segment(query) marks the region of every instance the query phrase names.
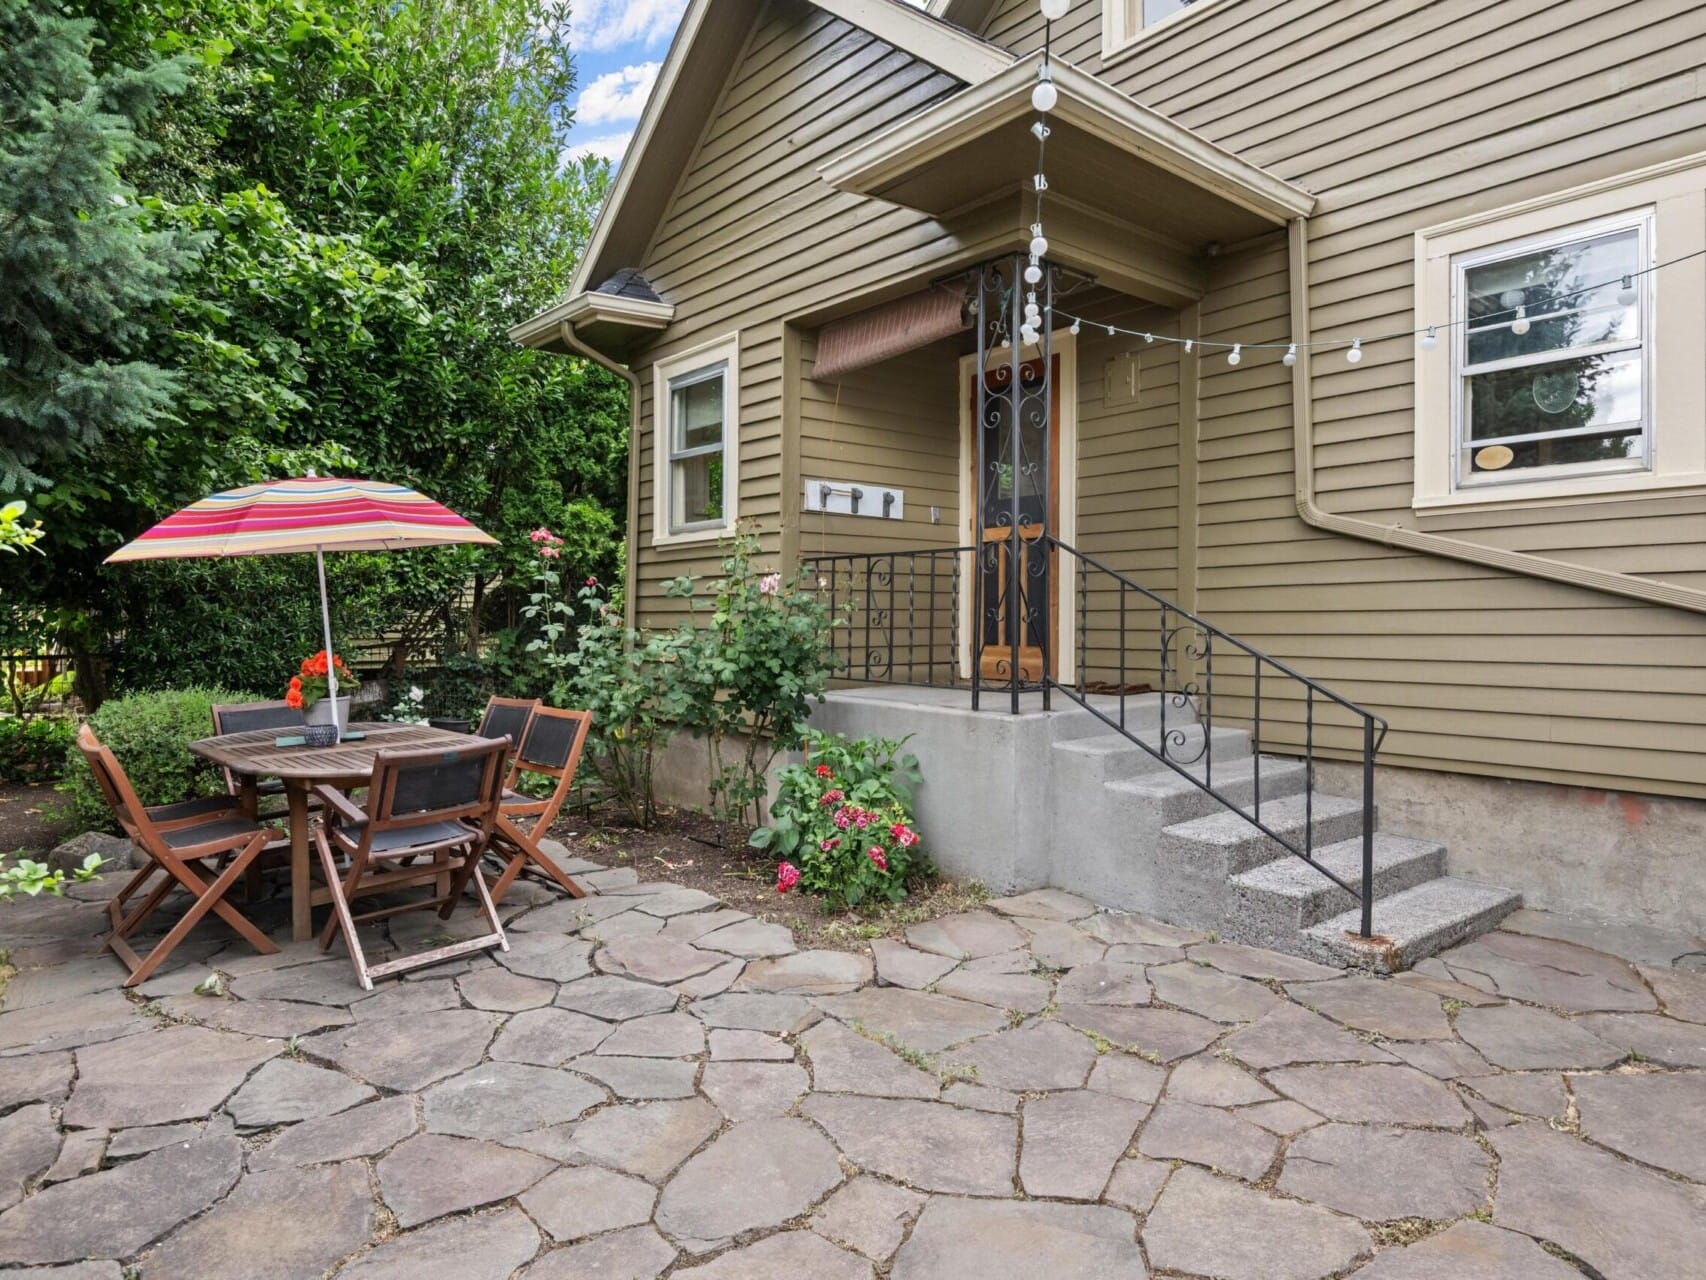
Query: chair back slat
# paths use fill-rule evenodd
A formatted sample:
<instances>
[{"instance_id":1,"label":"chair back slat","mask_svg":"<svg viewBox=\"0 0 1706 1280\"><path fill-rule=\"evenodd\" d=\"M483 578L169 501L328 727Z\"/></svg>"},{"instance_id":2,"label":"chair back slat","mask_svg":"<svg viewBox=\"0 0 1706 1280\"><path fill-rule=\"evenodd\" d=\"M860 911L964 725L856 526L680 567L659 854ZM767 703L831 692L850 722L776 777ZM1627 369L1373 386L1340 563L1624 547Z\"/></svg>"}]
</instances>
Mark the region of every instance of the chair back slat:
<instances>
[{"instance_id":1,"label":"chair back slat","mask_svg":"<svg viewBox=\"0 0 1706 1280\"><path fill-rule=\"evenodd\" d=\"M145 843L151 838L158 839L153 825L114 753L101 742L91 726L85 722L78 730L76 743L87 762L104 798L125 832L134 840Z\"/></svg>"},{"instance_id":2,"label":"chair back slat","mask_svg":"<svg viewBox=\"0 0 1706 1280\"><path fill-rule=\"evenodd\" d=\"M502 766L510 748L508 738L470 740L468 745L427 751L383 752L376 757L369 785L368 809L370 829L376 832L449 820L470 819L488 834L495 821L502 788Z\"/></svg>"},{"instance_id":3,"label":"chair back slat","mask_svg":"<svg viewBox=\"0 0 1706 1280\"><path fill-rule=\"evenodd\" d=\"M216 735L221 735L269 729L296 729L305 726L305 717L302 709L290 707L285 701L230 704L217 704L212 707L212 716Z\"/></svg>"},{"instance_id":4,"label":"chair back slat","mask_svg":"<svg viewBox=\"0 0 1706 1280\"><path fill-rule=\"evenodd\" d=\"M488 739L508 737L513 745L523 742L529 722L539 705L538 699L518 699L490 697L477 730L477 736Z\"/></svg>"},{"instance_id":5,"label":"chair back slat","mask_svg":"<svg viewBox=\"0 0 1706 1280\"><path fill-rule=\"evenodd\" d=\"M542 707L535 713L517 753L517 762L525 769L535 772L557 771L567 768L578 755L591 719L590 712Z\"/></svg>"}]
</instances>

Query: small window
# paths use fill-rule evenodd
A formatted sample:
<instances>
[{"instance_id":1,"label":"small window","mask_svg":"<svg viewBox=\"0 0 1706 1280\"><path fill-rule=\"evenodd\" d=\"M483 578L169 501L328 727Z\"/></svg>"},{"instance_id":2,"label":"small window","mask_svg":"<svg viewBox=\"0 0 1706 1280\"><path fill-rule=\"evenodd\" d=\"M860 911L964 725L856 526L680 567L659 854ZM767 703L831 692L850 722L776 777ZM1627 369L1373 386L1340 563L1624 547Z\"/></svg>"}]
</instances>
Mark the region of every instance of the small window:
<instances>
[{"instance_id":1,"label":"small window","mask_svg":"<svg viewBox=\"0 0 1706 1280\"><path fill-rule=\"evenodd\" d=\"M691 541L715 538L736 523L735 478L738 474L738 338L737 334L691 350L654 366L654 403L656 407L654 542Z\"/></svg>"},{"instance_id":2,"label":"small window","mask_svg":"<svg viewBox=\"0 0 1706 1280\"><path fill-rule=\"evenodd\" d=\"M726 368L721 366L670 380L671 446L669 455L671 500L670 532L682 532L725 524L724 439L726 412Z\"/></svg>"},{"instance_id":3,"label":"small window","mask_svg":"<svg viewBox=\"0 0 1706 1280\"><path fill-rule=\"evenodd\" d=\"M1103 0L1103 57L1108 58L1120 53L1146 33L1187 13L1208 9L1214 0Z\"/></svg>"},{"instance_id":4,"label":"small window","mask_svg":"<svg viewBox=\"0 0 1706 1280\"><path fill-rule=\"evenodd\" d=\"M1458 259L1454 271L1456 482L1461 488L1589 473L1645 470L1650 457L1650 353L1647 335L1652 277L1640 274L1648 259L1649 221L1645 219L1573 229L1551 237L1489 249Z\"/></svg>"}]
</instances>

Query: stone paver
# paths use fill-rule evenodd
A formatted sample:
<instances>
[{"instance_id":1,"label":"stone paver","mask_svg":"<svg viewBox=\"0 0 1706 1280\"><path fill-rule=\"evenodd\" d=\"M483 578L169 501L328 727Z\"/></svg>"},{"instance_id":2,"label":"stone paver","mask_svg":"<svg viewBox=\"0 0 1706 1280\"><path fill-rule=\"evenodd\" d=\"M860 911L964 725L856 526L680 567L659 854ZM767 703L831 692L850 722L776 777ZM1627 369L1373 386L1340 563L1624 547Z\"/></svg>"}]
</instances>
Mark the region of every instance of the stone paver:
<instances>
[{"instance_id":1,"label":"stone paver","mask_svg":"<svg viewBox=\"0 0 1706 1280\"><path fill-rule=\"evenodd\" d=\"M900 1245L907 1228L916 1218L926 1199L922 1194L868 1177L861 1176L853 1179L830 1196L811 1217L810 1224L813 1230L842 1246L853 1249L878 1263L886 1262Z\"/></svg>"},{"instance_id":2,"label":"stone paver","mask_svg":"<svg viewBox=\"0 0 1706 1280\"><path fill-rule=\"evenodd\" d=\"M1486 1200L1491 1159L1471 1138L1456 1134L1357 1125L1331 1124L1307 1130L1290 1143L1277 1189L1370 1222L1408 1218L1446 1220L1471 1214Z\"/></svg>"},{"instance_id":3,"label":"stone paver","mask_svg":"<svg viewBox=\"0 0 1706 1280\"><path fill-rule=\"evenodd\" d=\"M142 1260L142 1280L179 1280L191 1276L218 1276L225 1280L319 1280L331 1265L367 1241L377 1222L365 1164L352 1161L321 1168L280 1170L246 1176L230 1194L206 1214L174 1233Z\"/></svg>"},{"instance_id":4,"label":"stone paver","mask_svg":"<svg viewBox=\"0 0 1706 1280\"><path fill-rule=\"evenodd\" d=\"M1580 1266L1605 1280L1694 1280L1706 1233L1706 975L1664 967L1688 950L1642 929L1596 930L1532 911L1395 979L1352 974L1093 906L1058 889L1022 894L847 951L799 950L785 927L722 907L700 891L585 867L599 894L572 902L525 884L505 903L512 953L460 960L361 992L343 959L300 944L257 958L211 929L132 1001L116 989L123 967L94 953L101 885L64 902L16 904L19 966L0 1011L0 1280L346 1276L366 1280L657 1280L664 1272L721 1280L1017 1279L1159 1274L1244 1280L1560 1280ZM412 915L363 928L377 955L423 943L443 923ZM213 966L233 979L223 998L189 994Z\"/></svg>"},{"instance_id":5,"label":"stone paver","mask_svg":"<svg viewBox=\"0 0 1706 1280\"><path fill-rule=\"evenodd\" d=\"M802 1113L821 1124L845 1155L861 1167L921 1189L967 1195L1004 1196L1012 1194L1017 1152L1017 1123L1010 1117L965 1110L933 1102L813 1094L800 1105Z\"/></svg>"},{"instance_id":6,"label":"stone paver","mask_svg":"<svg viewBox=\"0 0 1706 1280\"><path fill-rule=\"evenodd\" d=\"M817 1128L797 1118L770 1118L735 1124L701 1152L689 1159L670 1179L659 1198L655 1218L658 1229L691 1252L705 1253L748 1231L774 1227L804 1212L844 1180L836 1150Z\"/></svg>"},{"instance_id":7,"label":"stone paver","mask_svg":"<svg viewBox=\"0 0 1706 1280\"><path fill-rule=\"evenodd\" d=\"M656 1187L640 1179L595 1166L558 1169L519 1197L520 1206L557 1241L569 1242L612 1230L649 1223L657 1197Z\"/></svg>"},{"instance_id":8,"label":"stone paver","mask_svg":"<svg viewBox=\"0 0 1706 1280\"><path fill-rule=\"evenodd\" d=\"M378 1246L338 1272L338 1280L508 1280L515 1270L534 1256L540 1246L540 1235L523 1212L512 1208L484 1214L447 1220L412 1231Z\"/></svg>"},{"instance_id":9,"label":"stone paver","mask_svg":"<svg viewBox=\"0 0 1706 1280\"><path fill-rule=\"evenodd\" d=\"M1108 1206L1012 1201L983 1201L936 1197L930 1201L896 1260L892 1274L895 1280L1055 1280L1098 1280L1116 1275L1124 1280L1144 1280L1148 1273L1135 1242L1131 1214Z\"/></svg>"},{"instance_id":10,"label":"stone paver","mask_svg":"<svg viewBox=\"0 0 1706 1280\"><path fill-rule=\"evenodd\" d=\"M1706 1182L1706 1074L1674 1074L1578 1076L1572 1081L1582 1134L1596 1142L1642 1163L1683 1175L1699 1182Z\"/></svg>"},{"instance_id":11,"label":"stone paver","mask_svg":"<svg viewBox=\"0 0 1706 1280\"><path fill-rule=\"evenodd\" d=\"M1371 1246L1368 1233L1355 1223L1319 1207L1271 1198L1254 1190L1195 1169L1181 1168L1173 1174L1141 1231L1152 1266L1227 1280L1315 1280L1338 1271Z\"/></svg>"},{"instance_id":12,"label":"stone paver","mask_svg":"<svg viewBox=\"0 0 1706 1280\"><path fill-rule=\"evenodd\" d=\"M381 1196L404 1228L450 1213L503 1200L521 1193L551 1171L552 1163L542 1157L481 1140L427 1133L408 1139L376 1164Z\"/></svg>"}]
</instances>

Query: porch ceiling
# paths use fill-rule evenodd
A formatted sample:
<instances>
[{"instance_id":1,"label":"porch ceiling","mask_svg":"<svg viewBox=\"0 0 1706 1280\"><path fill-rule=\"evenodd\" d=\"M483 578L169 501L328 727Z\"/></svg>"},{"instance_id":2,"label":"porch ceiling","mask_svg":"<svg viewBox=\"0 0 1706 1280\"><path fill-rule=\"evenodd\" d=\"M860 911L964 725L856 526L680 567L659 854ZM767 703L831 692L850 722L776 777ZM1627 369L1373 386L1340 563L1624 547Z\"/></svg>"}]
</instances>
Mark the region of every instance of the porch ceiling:
<instances>
[{"instance_id":1,"label":"porch ceiling","mask_svg":"<svg viewBox=\"0 0 1706 1280\"><path fill-rule=\"evenodd\" d=\"M1060 101L1048 117L1047 168L1049 195L1185 245L1233 244L1264 233L1314 209L1314 196L1219 147L1080 70L1057 61L1050 68ZM883 199L947 220L1031 182L1038 148L1029 130L1037 115L1029 103L1039 60L1033 56L852 147L820 170L822 178L842 190Z\"/></svg>"}]
</instances>

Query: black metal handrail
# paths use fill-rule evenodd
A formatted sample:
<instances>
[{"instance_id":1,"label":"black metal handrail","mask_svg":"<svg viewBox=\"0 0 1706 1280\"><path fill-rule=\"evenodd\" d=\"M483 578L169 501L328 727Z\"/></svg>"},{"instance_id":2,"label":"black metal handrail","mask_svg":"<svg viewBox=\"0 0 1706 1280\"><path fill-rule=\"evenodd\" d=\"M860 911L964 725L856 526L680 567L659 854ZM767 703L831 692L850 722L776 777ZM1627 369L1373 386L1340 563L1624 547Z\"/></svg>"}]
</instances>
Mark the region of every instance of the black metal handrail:
<instances>
[{"instance_id":1,"label":"black metal handrail","mask_svg":"<svg viewBox=\"0 0 1706 1280\"><path fill-rule=\"evenodd\" d=\"M1360 901L1360 935L1371 936L1374 889L1374 763L1390 725L1378 715L1139 584L1100 561L1050 535L1052 549L1072 562L1078 613L1076 629L1077 667L1075 683L1049 677L1051 686L1252 825L1270 839ZM1314 805L1316 699L1336 704L1356 722L1361 731L1362 807L1361 886L1356 889L1314 858ZM1303 701L1304 822L1300 841L1288 837L1262 819L1261 765L1264 670L1300 687ZM1223 668L1227 649L1249 662L1253 792L1248 807L1214 785L1215 647L1221 645ZM1126 726L1132 596L1155 610L1154 648L1161 719L1155 747ZM1117 718L1095 705L1085 691L1090 670L1090 598L1111 589L1115 594L1117 653L1114 682L1119 703ZM1167 706L1190 709L1203 734L1200 752L1184 760L1170 749L1189 745L1189 734L1167 725ZM1194 676L1194 665L1202 663L1201 682ZM1101 587L1092 587L1091 574L1097 574ZM1201 762L1201 778L1191 768Z\"/></svg>"},{"instance_id":2,"label":"black metal handrail","mask_svg":"<svg viewBox=\"0 0 1706 1280\"><path fill-rule=\"evenodd\" d=\"M849 612L848 622L835 633L842 677L860 682L970 688L974 707L982 690L1011 691L1011 709L1020 710L1020 689L1039 691L1045 709L1056 690L1360 901L1362 936L1372 934L1374 834L1374 762L1390 727L1385 719L1050 534L1029 527L971 546L803 557L832 606ZM1357 889L1315 858L1314 787L1319 706L1334 708L1359 731L1362 784L1362 878ZM1272 713L1277 681L1292 705L1301 700L1299 752L1305 769L1302 836L1288 837L1263 817L1261 753L1265 726L1286 722ZM1041 654L1021 663L1022 635L1033 634L1018 623L1039 607L1024 578L1044 565L1062 560L1072 566L1068 575L1057 562L1045 571L1072 580L1076 611L1072 654L1052 654L1053 626L1038 628ZM1245 803L1216 782L1214 730L1217 695L1224 707L1247 709L1252 751L1252 795ZM1153 745L1127 723L1133 677L1152 673L1161 718ZM962 599L969 606L969 670L961 672ZM1184 723L1168 723L1170 708L1201 731L1198 745ZM1097 700L1096 684L1110 685L1117 705Z\"/></svg>"}]
</instances>

